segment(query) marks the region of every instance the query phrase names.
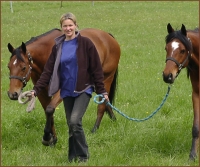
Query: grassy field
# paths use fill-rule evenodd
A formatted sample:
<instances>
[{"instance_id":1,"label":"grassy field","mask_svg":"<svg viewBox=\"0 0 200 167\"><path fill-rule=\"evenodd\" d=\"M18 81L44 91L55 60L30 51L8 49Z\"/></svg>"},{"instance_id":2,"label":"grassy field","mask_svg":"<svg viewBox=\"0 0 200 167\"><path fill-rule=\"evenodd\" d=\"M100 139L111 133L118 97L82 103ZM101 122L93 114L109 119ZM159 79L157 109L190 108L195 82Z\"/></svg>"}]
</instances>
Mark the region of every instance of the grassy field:
<instances>
[{"instance_id":1,"label":"grassy field","mask_svg":"<svg viewBox=\"0 0 200 167\"><path fill-rule=\"evenodd\" d=\"M58 144L53 148L43 146L41 142L45 120L45 116L39 101L36 101L36 109L30 113L25 112L26 106L20 104L16 101L11 101L6 94L9 87L9 72L6 65L9 61L10 54L7 48L9 42L15 47L20 46L22 41L27 42L31 37L36 36L55 28L59 28L59 20L61 15L67 12L71 12L76 15L79 27L81 29L90 27L104 30L113 34L119 43L121 48L121 56L119 66L119 74L117 95L115 102L115 106L129 116L135 118L142 118L146 117L154 111L160 104L167 90L168 85L163 82L162 78L162 74L165 64L165 37L167 33L166 27L168 23L179 30L183 23L187 29L193 29L199 26L199 3L196 1L191 2L183 1L160 2L118 1L95 2L89 1L84 2L72 1L63 1L63 7L60 9L61 1L53 2L33 2L13 1L13 14L10 9L10 2L1 2L1 139L1 166L75 166L80 164L73 163L71 164L67 163L68 137L68 132L64 113L63 104L60 104L55 113L55 124L58 137ZM117 122L111 122L107 115L104 116L99 130L94 135L90 131L96 119L96 105L92 98L83 120L83 124L90 152L90 160L85 164L81 165L94 166L184 166L188 165L195 166L199 166L199 162L198 158L195 162L188 162L188 158L191 145L191 132L193 117L191 94L191 85L186 76L186 70L184 69L179 76L173 85L167 101L158 113L146 122L133 122L123 117L114 111L117 118ZM32 84L30 81L23 91L32 89Z\"/></svg>"}]
</instances>

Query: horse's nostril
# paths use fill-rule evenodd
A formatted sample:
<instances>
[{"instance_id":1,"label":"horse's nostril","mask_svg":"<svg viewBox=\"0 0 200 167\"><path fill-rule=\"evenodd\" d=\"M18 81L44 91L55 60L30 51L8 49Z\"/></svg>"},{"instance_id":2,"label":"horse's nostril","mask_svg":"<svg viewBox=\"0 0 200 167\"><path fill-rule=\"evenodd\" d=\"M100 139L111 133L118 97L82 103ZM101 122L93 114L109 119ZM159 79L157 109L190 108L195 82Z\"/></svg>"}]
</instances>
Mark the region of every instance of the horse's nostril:
<instances>
[{"instance_id":1,"label":"horse's nostril","mask_svg":"<svg viewBox=\"0 0 200 167\"><path fill-rule=\"evenodd\" d=\"M18 96L18 93L16 92L14 92L14 96Z\"/></svg>"},{"instance_id":2,"label":"horse's nostril","mask_svg":"<svg viewBox=\"0 0 200 167\"><path fill-rule=\"evenodd\" d=\"M166 75L163 71L163 78L164 82L169 83L173 83L174 79L173 81L173 74L171 73Z\"/></svg>"},{"instance_id":3,"label":"horse's nostril","mask_svg":"<svg viewBox=\"0 0 200 167\"><path fill-rule=\"evenodd\" d=\"M13 100L17 100L18 98L18 93L17 92L11 93L8 91L7 93L10 99Z\"/></svg>"},{"instance_id":4,"label":"horse's nostril","mask_svg":"<svg viewBox=\"0 0 200 167\"><path fill-rule=\"evenodd\" d=\"M168 77L168 80L171 81L172 79L172 74L170 73Z\"/></svg>"}]
</instances>

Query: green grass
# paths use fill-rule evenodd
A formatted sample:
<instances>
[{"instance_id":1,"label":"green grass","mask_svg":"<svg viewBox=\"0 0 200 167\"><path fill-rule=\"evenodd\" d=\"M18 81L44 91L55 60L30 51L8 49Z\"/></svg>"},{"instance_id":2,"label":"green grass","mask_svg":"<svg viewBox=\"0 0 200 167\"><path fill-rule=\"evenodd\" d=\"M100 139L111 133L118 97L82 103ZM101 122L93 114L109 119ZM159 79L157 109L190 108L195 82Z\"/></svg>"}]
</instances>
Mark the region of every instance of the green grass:
<instances>
[{"instance_id":1,"label":"green grass","mask_svg":"<svg viewBox=\"0 0 200 167\"><path fill-rule=\"evenodd\" d=\"M165 64L165 52L164 50L165 44L164 40L167 33L166 27L169 22L175 28L180 29L182 22L189 29L193 29L199 26L199 5L197 1L189 2L183 1L169 2L161 2L117 1L95 2L93 7L92 1L80 2L71 2L63 1L63 7L60 9L60 1L54 2L31 2L13 1L13 6L14 14L10 10L10 2L1 2L1 71L1 135L2 139L1 156L1 166L76 166L77 164L70 164L67 162L68 138L68 132L64 112L63 104L60 104L55 113L55 123L58 139L57 145L53 148L43 146L41 142L45 120L44 112L38 100L36 102L36 109L30 113L26 113L26 106L10 100L7 95L7 91L9 87L9 73L7 67L10 55L7 48L9 42L15 47L20 46L22 41L26 42L32 37L43 33L56 27L59 28L59 19L62 14L70 11L76 15L78 23L80 29L91 27L100 29L112 33L120 44L121 50L121 56L119 64L119 72L118 87L115 106L129 116L136 118L142 118L146 117L154 111L160 104L167 90L167 86L162 79L162 74ZM199 162L198 158L194 163L188 163L188 157L191 145L191 131L193 116L191 94L191 85L186 76L186 70L183 70L173 85L166 103L156 115L147 121L143 122L134 122L126 119L114 111L117 118L117 122L111 122L107 115L104 116L99 130L94 135L90 131L94 124L96 117L96 105L92 98L83 120L83 124L89 148L91 159L84 165L93 166L181 166L189 165L194 166L199 166ZM30 81L23 91L32 89L33 84Z\"/></svg>"}]
</instances>

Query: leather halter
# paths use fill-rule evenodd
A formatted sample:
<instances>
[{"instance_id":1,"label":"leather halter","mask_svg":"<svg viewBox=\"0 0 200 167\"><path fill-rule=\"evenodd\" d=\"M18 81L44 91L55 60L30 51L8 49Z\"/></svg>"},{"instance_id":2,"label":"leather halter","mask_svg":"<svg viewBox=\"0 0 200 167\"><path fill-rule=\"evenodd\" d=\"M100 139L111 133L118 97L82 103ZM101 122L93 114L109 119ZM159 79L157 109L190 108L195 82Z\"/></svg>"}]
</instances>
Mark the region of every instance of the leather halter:
<instances>
[{"instance_id":1,"label":"leather halter","mask_svg":"<svg viewBox=\"0 0 200 167\"><path fill-rule=\"evenodd\" d=\"M30 75L31 71L32 68L30 64L29 65L29 69L27 73L24 77L14 76L9 76L9 79L16 79L20 80L23 84L22 90L27 84L27 77ZM33 64L33 60L30 54L30 52L28 52L28 57L29 63Z\"/></svg>"},{"instance_id":2,"label":"leather halter","mask_svg":"<svg viewBox=\"0 0 200 167\"><path fill-rule=\"evenodd\" d=\"M169 60L173 61L174 62L175 62L178 67L178 71L176 77L178 76L180 72L183 68L184 66L191 56L190 50L189 52L188 50L188 54L186 58L183 62L184 63L179 63L177 60L172 57L170 57L166 58L166 62ZM190 38L188 38L189 41L192 45Z\"/></svg>"}]
</instances>

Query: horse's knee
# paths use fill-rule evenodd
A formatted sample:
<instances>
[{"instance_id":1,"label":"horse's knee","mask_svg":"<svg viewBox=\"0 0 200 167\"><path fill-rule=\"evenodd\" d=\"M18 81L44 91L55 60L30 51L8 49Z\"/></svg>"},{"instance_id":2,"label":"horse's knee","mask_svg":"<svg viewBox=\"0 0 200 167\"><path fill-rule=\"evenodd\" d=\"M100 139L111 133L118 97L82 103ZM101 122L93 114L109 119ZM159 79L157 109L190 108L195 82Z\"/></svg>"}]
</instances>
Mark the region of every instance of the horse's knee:
<instances>
[{"instance_id":1,"label":"horse's knee","mask_svg":"<svg viewBox=\"0 0 200 167\"><path fill-rule=\"evenodd\" d=\"M192 129L192 137L194 138L198 138L199 136L199 128L195 126L193 126Z\"/></svg>"},{"instance_id":2,"label":"horse's knee","mask_svg":"<svg viewBox=\"0 0 200 167\"><path fill-rule=\"evenodd\" d=\"M47 106L45 112L47 115L53 115L53 114L55 110L56 109L50 106Z\"/></svg>"}]
</instances>

